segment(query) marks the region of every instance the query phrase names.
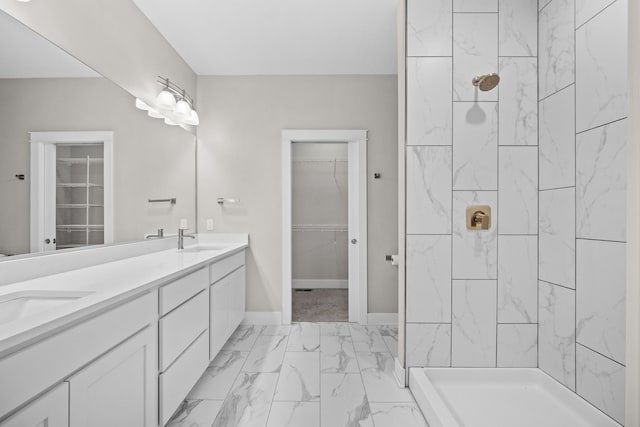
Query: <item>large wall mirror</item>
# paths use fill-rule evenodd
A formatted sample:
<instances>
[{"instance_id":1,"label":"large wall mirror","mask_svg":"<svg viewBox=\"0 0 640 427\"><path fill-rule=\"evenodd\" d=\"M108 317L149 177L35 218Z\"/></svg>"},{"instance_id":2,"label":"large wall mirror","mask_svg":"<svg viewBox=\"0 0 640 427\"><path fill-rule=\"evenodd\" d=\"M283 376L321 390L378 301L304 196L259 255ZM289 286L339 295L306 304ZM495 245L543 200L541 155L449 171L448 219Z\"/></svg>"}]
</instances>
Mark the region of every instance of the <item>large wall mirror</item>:
<instances>
[{"instance_id":1,"label":"large wall mirror","mask_svg":"<svg viewBox=\"0 0 640 427\"><path fill-rule=\"evenodd\" d=\"M168 126L161 120L148 117L145 111L136 109L133 96L0 10L0 254L7 256L33 252L33 182L37 177L54 190L48 199L51 205L47 218L58 217L52 226L55 234L42 236L50 240L49 251L100 243L105 229L109 230L113 242L137 241L163 227L166 233L175 233L182 218L195 228L196 218L195 181L196 145L194 135L176 126ZM60 139L52 161L33 164L34 136L45 140L53 135ZM111 135L110 154L106 155L101 141L77 141L63 135ZM101 175L111 182L112 200L105 202ZM167 202L149 203L149 200L175 199L175 203ZM107 214L99 210L106 203L112 206Z\"/></svg>"}]
</instances>

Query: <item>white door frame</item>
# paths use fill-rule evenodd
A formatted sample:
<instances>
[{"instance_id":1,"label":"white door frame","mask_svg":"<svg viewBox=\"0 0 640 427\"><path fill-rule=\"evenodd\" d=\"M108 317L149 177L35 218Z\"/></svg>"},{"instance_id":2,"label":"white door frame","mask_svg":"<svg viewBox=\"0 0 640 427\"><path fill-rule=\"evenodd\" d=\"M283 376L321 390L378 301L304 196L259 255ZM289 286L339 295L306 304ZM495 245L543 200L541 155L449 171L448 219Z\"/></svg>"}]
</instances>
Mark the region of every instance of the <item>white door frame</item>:
<instances>
[{"instance_id":1,"label":"white door frame","mask_svg":"<svg viewBox=\"0 0 640 427\"><path fill-rule=\"evenodd\" d=\"M367 130L282 130L282 324L290 324L292 319L292 179L291 152L293 143L312 142L340 142L348 144L348 169L349 241L356 238L357 244L349 252L349 322L368 323L367 296L367 157L366 150Z\"/></svg>"},{"instance_id":2,"label":"white door frame","mask_svg":"<svg viewBox=\"0 0 640 427\"><path fill-rule=\"evenodd\" d=\"M52 201L46 198L56 197L45 191L46 183L55 180L55 170L51 170L45 164L45 152L52 149L55 144L71 143L76 144L89 144L102 143L104 152L104 244L113 243L113 131L54 131L52 132L30 132L31 159L30 170L30 252L40 252L45 250L43 238L47 225L47 221L53 221L52 215L45 215L47 206L51 206Z\"/></svg>"}]
</instances>

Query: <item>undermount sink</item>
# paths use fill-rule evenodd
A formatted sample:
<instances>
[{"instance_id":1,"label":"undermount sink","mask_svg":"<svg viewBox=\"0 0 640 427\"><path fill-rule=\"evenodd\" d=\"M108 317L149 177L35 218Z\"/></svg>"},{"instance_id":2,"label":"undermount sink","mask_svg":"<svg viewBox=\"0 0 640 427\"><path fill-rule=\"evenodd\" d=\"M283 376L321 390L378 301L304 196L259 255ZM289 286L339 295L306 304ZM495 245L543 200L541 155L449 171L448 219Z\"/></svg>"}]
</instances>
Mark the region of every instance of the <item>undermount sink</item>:
<instances>
[{"instance_id":1,"label":"undermount sink","mask_svg":"<svg viewBox=\"0 0 640 427\"><path fill-rule=\"evenodd\" d=\"M182 250L179 250L179 252L195 253L207 251L218 251L227 249L230 246L226 245L197 245L199 246L188 247Z\"/></svg>"},{"instance_id":2,"label":"undermount sink","mask_svg":"<svg viewBox=\"0 0 640 427\"><path fill-rule=\"evenodd\" d=\"M33 315L48 311L70 302L89 295L94 292L70 291L22 291L0 296L0 324L8 323L14 321L23 319Z\"/></svg>"}]
</instances>

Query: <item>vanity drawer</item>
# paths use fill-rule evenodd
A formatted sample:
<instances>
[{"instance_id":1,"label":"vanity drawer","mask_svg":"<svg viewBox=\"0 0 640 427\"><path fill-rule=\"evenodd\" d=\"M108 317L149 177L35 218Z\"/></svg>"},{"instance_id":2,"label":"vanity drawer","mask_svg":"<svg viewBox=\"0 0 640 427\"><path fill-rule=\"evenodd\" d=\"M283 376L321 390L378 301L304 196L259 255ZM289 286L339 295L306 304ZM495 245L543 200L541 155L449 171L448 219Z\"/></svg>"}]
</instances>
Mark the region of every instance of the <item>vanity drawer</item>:
<instances>
[{"instance_id":1,"label":"vanity drawer","mask_svg":"<svg viewBox=\"0 0 640 427\"><path fill-rule=\"evenodd\" d=\"M166 314L179 305L206 288L209 284L209 280L207 268L205 267L193 273L176 280L159 288L159 311L161 316Z\"/></svg>"},{"instance_id":2,"label":"vanity drawer","mask_svg":"<svg viewBox=\"0 0 640 427\"><path fill-rule=\"evenodd\" d=\"M208 354L208 335L206 332L201 334L198 338L176 361L167 371L161 374L159 378L160 400L160 426L165 425L173 413L191 390L208 366L209 361Z\"/></svg>"},{"instance_id":3,"label":"vanity drawer","mask_svg":"<svg viewBox=\"0 0 640 427\"><path fill-rule=\"evenodd\" d=\"M243 249L242 251L216 262L210 266L211 273L210 282L212 284L216 282L233 271L237 269L245 264L245 252Z\"/></svg>"},{"instance_id":4,"label":"vanity drawer","mask_svg":"<svg viewBox=\"0 0 640 427\"><path fill-rule=\"evenodd\" d=\"M209 308L208 293L202 290L200 293L159 320L160 352L159 357L160 371L164 371L201 333L207 329L209 321Z\"/></svg>"}]
</instances>

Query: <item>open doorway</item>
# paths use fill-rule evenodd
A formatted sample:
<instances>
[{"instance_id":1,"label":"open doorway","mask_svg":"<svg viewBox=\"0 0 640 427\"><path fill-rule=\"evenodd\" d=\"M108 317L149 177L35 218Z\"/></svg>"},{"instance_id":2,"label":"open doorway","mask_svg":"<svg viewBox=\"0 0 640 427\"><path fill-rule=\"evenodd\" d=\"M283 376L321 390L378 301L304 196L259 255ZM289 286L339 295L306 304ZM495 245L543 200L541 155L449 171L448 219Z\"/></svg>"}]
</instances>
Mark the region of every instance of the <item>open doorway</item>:
<instances>
[{"instance_id":1,"label":"open doorway","mask_svg":"<svg viewBox=\"0 0 640 427\"><path fill-rule=\"evenodd\" d=\"M301 311L308 314L328 309L333 305L336 311L341 310L345 302L340 303L340 289L346 288L347 321L367 324L367 211L366 176L366 130L284 130L282 155L283 175L283 241L283 301L282 324L291 324L293 294L300 294L299 303L308 306ZM294 174L302 169L308 169L307 183L294 182ZM320 193L315 195L306 193L302 196L298 208L294 208L294 193L308 192L315 187ZM320 182L310 181L314 174L326 176ZM346 195L346 209L338 206ZM295 289L316 289L316 291L299 291ZM344 272L345 263L347 268L346 283ZM335 206L326 206L332 199ZM301 252L294 256L294 247ZM320 192L326 192L323 202ZM322 145L319 152L314 146ZM330 212L341 208L341 212ZM317 317L315 321L325 321ZM329 302L325 307L322 301ZM294 260L299 264L294 267Z\"/></svg>"},{"instance_id":2,"label":"open doorway","mask_svg":"<svg viewBox=\"0 0 640 427\"><path fill-rule=\"evenodd\" d=\"M292 322L348 322L348 151L346 142L336 142L326 143L293 143L292 148L292 288Z\"/></svg>"}]
</instances>

